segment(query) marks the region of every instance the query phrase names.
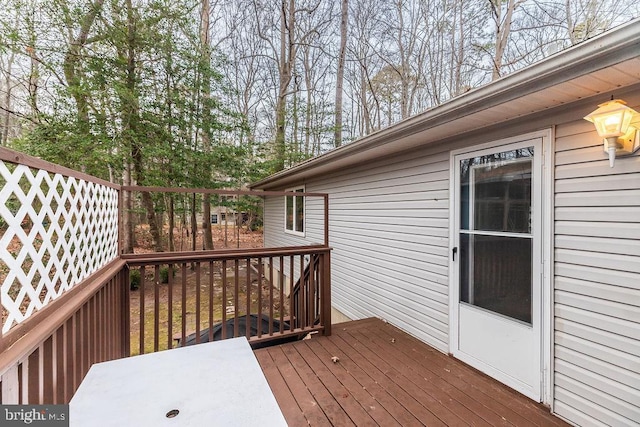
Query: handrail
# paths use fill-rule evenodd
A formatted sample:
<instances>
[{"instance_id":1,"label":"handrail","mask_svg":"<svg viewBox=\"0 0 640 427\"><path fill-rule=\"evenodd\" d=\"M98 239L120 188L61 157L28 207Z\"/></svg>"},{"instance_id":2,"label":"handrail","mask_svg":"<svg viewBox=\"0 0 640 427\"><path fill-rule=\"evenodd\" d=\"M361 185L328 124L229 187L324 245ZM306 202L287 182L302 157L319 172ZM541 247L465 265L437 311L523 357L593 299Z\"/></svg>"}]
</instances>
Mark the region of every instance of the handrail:
<instances>
[{"instance_id":1,"label":"handrail","mask_svg":"<svg viewBox=\"0 0 640 427\"><path fill-rule=\"evenodd\" d=\"M317 197L327 197L327 193L305 192L283 191L230 190L224 189L196 188L172 187L142 186L123 186L120 188L124 191L139 192L152 192L175 193L189 193L227 195L254 196L260 197L269 196L294 196Z\"/></svg>"},{"instance_id":2,"label":"handrail","mask_svg":"<svg viewBox=\"0 0 640 427\"><path fill-rule=\"evenodd\" d=\"M320 252L331 251L332 248L322 245L311 245L305 246L274 248L229 249L219 250L180 252L166 252L135 254L122 254L121 258L127 262L131 266L136 266L160 261L185 262L211 260L234 259L241 259L249 257L264 256L262 257L273 256L306 255Z\"/></svg>"},{"instance_id":3,"label":"handrail","mask_svg":"<svg viewBox=\"0 0 640 427\"><path fill-rule=\"evenodd\" d=\"M314 305L315 309L313 314L309 313L309 308L307 303L308 299L305 302L305 310L307 317L313 315L313 320L310 324L315 325L320 323L320 308L318 303L320 299L320 296L318 292L314 292L314 296L309 294L313 291L309 287L311 273L317 271L320 262L320 258L316 256L312 256L312 260L307 263L304 269L304 273L300 275L294 286L292 288L294 313L292 314L297 321L301 315L300 311L301 307L301 291L307 295L307 298L313 298L317 301Z\"/></svg>"}]
</instances>

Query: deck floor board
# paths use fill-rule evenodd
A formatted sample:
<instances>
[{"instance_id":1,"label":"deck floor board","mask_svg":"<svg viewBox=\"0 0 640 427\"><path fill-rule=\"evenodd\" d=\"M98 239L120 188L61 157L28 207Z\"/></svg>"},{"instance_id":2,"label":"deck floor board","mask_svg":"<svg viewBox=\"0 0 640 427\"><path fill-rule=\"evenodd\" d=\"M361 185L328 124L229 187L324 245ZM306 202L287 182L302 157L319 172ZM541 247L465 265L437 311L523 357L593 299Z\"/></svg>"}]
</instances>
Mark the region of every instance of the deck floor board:
<instances>
[{"instance_id":1,"label":"deck floor board","mask_svg":"<svg viewBox=\"0 0 640 427\"><path fill-rule=\"evenodd\" d=\"M408 395L402 390L397 387L386 389L381 384L388 383L385 376L375 366L370 364L362 355L347 342L340 337L334 336L327 340L323 343L327 349L332 354L341 354L340 363L362 386L364 389L368 390L371 394L379 403L400 425L405 426L420 425L419 418L433 417L432 414L425 413L416 415L411 409L411 405L415 407L421 408L421 404L414 399L407 399ZM409 403L406 407L401 403L404 398ZM405 393L402 399L398 400L395 396ZM347 351L342 352L341 348L347 348Z\"/></svg>"},{"instance_id":2,"label":"deck floor board","mask_svg":"<svg viewBox=\"0 0 640 427\"><path fill-rule=\"evenodd\" d=\"M561 420L551 415L547 409L459 361L434 349L394 327L378 319L366 319L333 325L333 335L329 337L314 335L310 339L257 350L255 354L289 425L334 426L421 426L568 426ZM338 357L338 362L331 361L334 356Z\"/></svg>"}]
</instances>

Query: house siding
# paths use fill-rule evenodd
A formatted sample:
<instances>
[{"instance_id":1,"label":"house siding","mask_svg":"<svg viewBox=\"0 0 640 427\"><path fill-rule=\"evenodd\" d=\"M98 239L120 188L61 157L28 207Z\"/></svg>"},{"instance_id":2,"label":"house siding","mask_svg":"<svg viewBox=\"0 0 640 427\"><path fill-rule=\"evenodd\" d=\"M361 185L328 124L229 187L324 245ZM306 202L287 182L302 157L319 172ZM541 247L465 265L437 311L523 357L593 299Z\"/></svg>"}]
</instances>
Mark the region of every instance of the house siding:
<instances>
[{"instance_id":1,"label":"house siding","mask_svg":"<svg viewBox=\"0 0 640 427\"><path fill-rule=\"evenodd\" d=\"M615 168L610 168L602 148L602 142L589 122L578 120L557 127L555 149L554 324L554 412L577 425L637 425L640 418L640 156L616 159Z\"/></svg>"},{"instance_id":2,"label":"house siding","mask_svg":"<svg viewBox=\"0 0 640 427\"><path fill-rule=\"evenodd\" d=\"M332 305L349 318L356 319L375 316L386 320L442 351L448 351L448 274L449 152L429 149L393 157L347 170L305 183L306 192L330 192L330 244L333 248L332 257ZM319 242L322 235L322 201L309 200L306 211L307 221L307 233L305 239L284 233L282 224L283 202L268 199L266 203L265 240L269 246Z\"/></svg>"},{"instance_id":3,"label":"house siding","mask_svg":"<svg viewBox=\"0 0 640 427\"><path fill-rule=\"evenodd\" d=\"M310 245L319 245L324 243L324 199L320 197L305 197L305 229L304 236L291 233L285 231L285 204L283 196L267 196L264 202L265 215L264 220L264 247L290 247ZM294 261L294 273L293 282L289 282L290 270L290 258L286 257L283 260L284 268L280 268L279 258L273 259L274 270L282 271L285 278L285 293L289 292L288 284L294 283L300 278L300 264L298 260ZM308 256L305 256L305 262L309 262ZM306 188L305 192L312 192ZM265 268L269 267L265 263Z\"/></svg>"},{"instance_id":4,"label":"house siding","mask_svg":"<svg viewBox=\"0 0 640 427\"><path fill-rule=\"evenodd\" d=\"M520 123L522 126L493 130L450 145L451 150L550 127L556 121L552 146L553 160L553 235L549 235L553 247L552 290L553 305L549 311L552 322L552 381L551 402L554 413L577 425L639 425L640 415L640 153L616 160L615 168L610 168L599 137L591 124L581 119L583 114L579 110L565 109L559 114ZM441 145L430 146L306 180L305 191L330 193L330 244L334 249L332 255L332 301L335 308L353 320L373 316L384 319L443 352L448 352L449 232L449 171L450 151ZM322 207L307 205L307 237L303 239L283 233L283 203L268 200L265 236L270 245L320 242L322 230ZM623 95L636 110L640 110L640 97L637 90Z\"/></svg>"}]
</instances>

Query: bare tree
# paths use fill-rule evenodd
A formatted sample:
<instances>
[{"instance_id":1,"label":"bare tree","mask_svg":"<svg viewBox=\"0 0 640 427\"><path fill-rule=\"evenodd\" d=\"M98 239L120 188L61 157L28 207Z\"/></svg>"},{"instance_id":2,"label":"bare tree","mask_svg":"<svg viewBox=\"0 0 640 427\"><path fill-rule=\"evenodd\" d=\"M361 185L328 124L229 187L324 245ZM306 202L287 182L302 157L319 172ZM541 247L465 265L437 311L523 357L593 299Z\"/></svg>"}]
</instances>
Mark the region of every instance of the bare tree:
<instances>
[{"instance_id":1,"label":"bare tree","mask_svg":"<svg viewBox=\"0 0 640 427\"><path fill-rule=\"evenodd\" d=\"M514 12L520 2L515 0L506 0L504 7L502 0L489 0L495 31L495 48L492 60L493 64L492 71L492 81L500 77L503 61L503 57L509 40Z\"/></svg>"},{"instance_id":2,"label":"bare tree","mask_svg":"<svg viewBox=\"0 0 640 427\"><path fill-rule=\"evenodd\" d=\"M348 0L341 0L340 27L340 44L338 58L336 81L335 112L335 120L334 143L335 147L338 147L342 145L343 102L343 94L344 72L347 39L348 17Z\"/></svg>"},{"instance_id":3,"label":"bare tree","mask_svg":"<svg viewBox=\"0 0 640 427\"><path fill-rule=\"evenodd\" d=\"M0 72L4 73L3 83L3 87L0 87L0 93L4 92L2 99L3 102L1 106L2 119L0 121L0 146L6 145L8 140L9 133L9 129L11 125L12 109L11 103L12 99L12 92L15 85L13 77L13 70L16 53L13 49L9 53L5 63L5 61L0 62ZM16 18L15 24L17 27L18 23Z\"/></svg>"},{"instance_id":4,"label":"bare tree","mask_svg":"<svg viewBox=\"0 0 640 427\"><path fill-rule=\"evenodd\" d=\"M377 36L384 34L386 26L385 21L382 16L384 11L381 4L376 4L366 1L361 0L352 3L350 16L352 35L348 42L348 53L354 68L351 71L350 82L354 95L353 100L356 104L355 111L358 118L353 120L359 124L356 133L358 135L366 135L381 127L380 102L372 84L372 77L383 67L384 63L376 52L381 51L381 37Z\"/></svg>"},{"instance_id":5,"label":"bare tree","mask_svg":"<svg viewBox=\"0 0 640 427\"><path fill-rule=\"evenodd\" d=\"M201 135L203 148L204 153L209 153L211 149L211 131L210 127L211 115L211 87L209 67L211 63L210 26L211 5L209 0L202 0L201 4L200 23L200 54L202 86L202 111L204 128ZM214 249L211 225L211 198L210 194L204 194L202 203L203 211L203 243L205 251Z\"/></svg>"}]
</instances>

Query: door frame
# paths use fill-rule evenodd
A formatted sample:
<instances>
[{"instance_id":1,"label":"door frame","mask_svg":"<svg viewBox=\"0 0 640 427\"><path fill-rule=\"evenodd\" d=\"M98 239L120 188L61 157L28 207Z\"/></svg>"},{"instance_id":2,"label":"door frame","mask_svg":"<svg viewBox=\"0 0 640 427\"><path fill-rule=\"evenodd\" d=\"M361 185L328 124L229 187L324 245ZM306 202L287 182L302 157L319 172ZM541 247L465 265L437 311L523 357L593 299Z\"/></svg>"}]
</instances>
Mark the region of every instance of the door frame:
<instances>
[{"instance_id":1,"label":"door frame","mask_svg":"<svg viewBox=\"0 0 640 427\"><path fill-rule=\"evenodd\" d=\"M553 399L553 309L552 275L553 255L553 165L553 129L546 129L509 138L501 139L450 151L449 210L449 258L453 254L456 238L455 232L458 218L455 218L457 197L456 156L487 150L509 150L511 146L533 139L542 139L542 147L541 164L538 170L541 175L540 180L542 205L540 209L541 264L532 270L540 274L541 285L539 310L540 322L540 343L536 346L539 350L540 372L541 383L539 387L539 399L543 404L552 405ZM449 354L455 357L459 337L458 330L458 279L459 273L455 267L457 263L449 262ZM496 376L494 372L486 372L500 381L499 375Z\"/></svg>"}]
</instances>

